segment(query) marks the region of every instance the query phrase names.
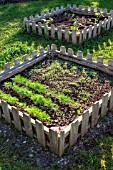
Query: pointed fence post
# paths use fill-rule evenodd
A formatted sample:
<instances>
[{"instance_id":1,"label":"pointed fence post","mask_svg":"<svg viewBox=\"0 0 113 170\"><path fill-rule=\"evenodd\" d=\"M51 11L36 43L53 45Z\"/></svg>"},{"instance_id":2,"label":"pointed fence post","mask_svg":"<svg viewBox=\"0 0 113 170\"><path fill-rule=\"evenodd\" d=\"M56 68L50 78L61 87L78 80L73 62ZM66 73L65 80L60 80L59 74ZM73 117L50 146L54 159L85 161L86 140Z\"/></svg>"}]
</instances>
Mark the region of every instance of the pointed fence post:
<instances>
[{"instance_id":1,"label":"pointed fence post","mask_svg":"<svg viewBox=\"0 0 113 170\"><path fill-rule=\"evenodd\" d=\"M93 62L92 61L92 54L87 54L87 61Z\"/></svg>"},{"instance_id":2,"label":"pointed fence post","mask_svg":"<svg viewBox=\"0 0 113 170\"><path fill-rule=\"evenodd\" d=\"M32 30L35 34L36 32L36 24L33 20L32 25Z\"/></svg>"},{"instance_id":3,"label":"pointed fence post","mask_svg":"<svg viewBox=\"0 0 113 170\"><path fill-rule=\"evenodd\" d=\"M74 53L73 49L69 48L68 49L68 54L69 56L73 56L74 54Z\"/></svg>"},{"instance_id":4,"label":"pointed fence post","mask_svg":"<svg viewBox=\"0 0 113 170\"><path fill-rule=\"evenodd\" d=\"M26 113L24 113L23 116L24 125L25 131L28 136L33 137L33 132L32 128L31 119L30 115Z\"/></svg>"},{"instance_id":5,"label":"pointed fence post","mask_svg":"<svg viewBox=\"0 0 113 170\"><path fill-rule=\"evenodd\" d=\"M27 53L26 56L25 54L23 58L24 62L25 62L29 60Z\"/></svg>"},{"instance_id":6,"label":"pointed fence post","mask_svg":"<svg viewBox=\"0 0 113 170\"><path fill-rule=\"evenodd\" d=\"M63 129L60 133L59 144L59 156L62 156L64 152L64 151L65 147L64 149L65 139L65 134Z\"/></svg>"},{"instance_id":7,"label":"pointed fence post","mask_svg":"<svg viewBox=\"0 0 113 170\"><path fill-rule=\"evenodd\" d=\"M10 63L5 63L4 66L4 70L6 71L10 70Z\"/></svg>"},{"instance_id":8,"label":"pointed fence post","mask_svg":"<svg viewBox=\"0 0 113 170\"><path fill-rule=\"evenodd\" d=\"M98 31L98 35L101 33L102 21L99 21Z\"/></svg>"},{"instance_id":9,"label":"pointed fence post","mask_svg":"<svg viewBox=\"0 0 113 170\"><path fill-rule=\"evenodd\" d=\"M12 107L12 113L14 121L14 125L16 128L17 129L20 131L22 131L21 118L20 120L19 112L16 107Z\"/></svg>"},{"instance_id":10,"label":"pointed fence post","mask_svg":"<svg viewBox=\"0 0 113 170\"><path fill-rule=\"evenodd\" d=\"M51 128L49 129L50 141L50 150L57 154L59 154L58 145L58 132L55 130Z\"/></svg>"},{"instance_id":11,"label":"pointed fence post","mask_svg":"<svg viewBox=\"0 0 113 170\"><path fill-rule=\"evenodd\" d=\"M89 31L88 38L90 39L92 36L92 25L89 26Z\"/></svg>"},{"instance_id":12,"label":"pointed fence post","mask_svg":"<svg viewBox=\"0 0 113 170\"><path fill-rule=\"evenodd\" d=\"M49 36L49 32L47 24L44 23L44 33L47 38Z\"/></svg>"},{"instance_id":13,"label":"pointed fence post","mask_svg":"<svg viewBox=\"0 0 113 170\"><path fill-rule=\"evenodd\" d=\"M65 55L66 54L66 50L65 46L61 46L60 49L60 53Z\"/></svg>"},{"instance_id":14,"label":"pointed fence post","mask_svg":"<svg viewBox=\"0 0 113 170\"><path fill-rule=\"evenodd\" d=\"M11 120L10 113L8 107L8 103L7 102L2 100L1 103L2 108L3 112L4 118L6 121L7 122L11 124Z\"/></svg>"},{"instance_id":15,"label":"pointed fence post","mask_svg":"<svg viewBox=\"0 0 113 170\"><path fill-rule=\"evenodd\" d=\"M101 117L105 116L108 110L108 93L106 93L105 95L104 93L102 100L101 113Z\"/></svg>"},{"instance_id":16,"label":"pointed fence post","mask_svg":"<svg viewBox=\"0 0 113 170\"><path fill-rule=\"evenodd\" d=\"M81 51L77 51L77 57L78 59L82 59L83 57L83 52Z\"/></svg>"},{"instance_id":17,"label":"pointed fence post","mask_svg":"<svg viewBox=\"0 0 113 170\"><path fill-rule=\"evenodd\" d=\"M42 144L41 145L45 147L46 143L45 136L43 123L41 121L37 120L36 119L35 124L36 132L38 143Z\"/></svg>"},{"instance_id":18,"label":"pointed fence post","mask_svg":"<svg viewBox=\"0 0 113 170\"><path fill-rule=\"evenodd\" d=\"M74 30L72 30L72 43L75 45L77 42L77 38L76 31Z\"/></svg>"},{"instance_id":19,"label":"pointed fence post","mask_svg":"<svg viewBox=\"0 0 113 170\"><path fill-rule=\"evenodd\" d=\"M89 118L89 111L87 109L82 115L82 119L81 132L81 136L83 136L88 132L88 128Z\"/></svg>"},{"instance_id":20,"label":"pointed fence post","mask_svg":"<svg viewBox=\"0 0 113 170\"><path fill-rule=\"evenodd\" d=\"M111 92L110 101L109 110L111 111L113 108L113 89L112 87Z\"/></svg>"},{"instance_id":21,"label":"pointed fence post","mask_svg":"<svg viewBox=\"0 0 113 170\"><path fill-rule=\"evenodd\" d=\"M51 28L51 38L53 38L54 40L55 36L55 27L52 23Z\"/></svg>"},{"instance_id":22,"label":"pointed fence post","mask_svg":"<svg viewBox=\"0 0 113 170\"><path fill-rule=\"evenodd\" d=\"M62 35L61 26L58 26L57 35L58 33L58 40L61 40L62 39Z\"/></svg>"},{"instance_id":23,"label":"pointed fence post","mask_svg":"<svg viewBox=\"0 0 113 170\"><path fill-rule=\"evenodd\" d=\"M108 31L110 29L111 17L112 16L108 16L107 29Z\"/></svg>"},{"instance_id":24,"label":"pointed fence post","mask_svg":"<svg viewBox=\"0 0 113 170\"><path fill-rule=\"evenodd\" d=\"M96 37L97 35L97 24L94 24L93 35L93 37Z\"/></svg>"},{"instance_id":25,"label":"pointed fence post","mask_svg":"<svg viewBox=\"0 0 113 170\"><path fill-rule=\"evenodd\" d=\"M70 136L69 141L70 147L76 143L78 136L78 121L74 120L76 121L74 121L71 123L70 132Z\"/></svg>"},{"instance_id":26,"label":"pointed fence post","mask_svg":"<svg viewBox=\"0 0 113 170\"><path fill-rule=\"evenodd\" d=\"M41 35L42 35L42 23L40 22L38 22L38 34Z\"/></svg>"},{"instance_id":27,"label":"pointed fence post","mask_svg":"<svg viewBox=\"0 0 113 170\"><path fill-rule=\"evenodd\" d=\"M65 39L68 43L69 41L69 28L67 28L69 27L65 28Z\"/></svg>"},{"instance_id":28,"label":"pointed fence post","mask_svg":"<svg viewBox=\"0 0 113 170\"><path fill-rule=\"evenodd\" d=\"M87 30L88 29L84 28L83 33L83 42L87 37Z\"/></svg>"},{"instance_id":29,"label":"pointed fence post","mask_svg":"<svg viewBox=\"0 0 113 170\"><path fill-rule=\"evenodd\" d=\"M80 35L79 36L79 43L82 43L83 39L82 38L82 34L83 36L82 30L79 30Z\"/></svg>"},{"instance_id":30,"label":"pointed fence post","mask_svg":"<svg viewBox=\"0 0 113 170\"><path fill-rule=\"evenodd\" d=\"M99 115L99 102L98 101L94 103L92 107L92 111L91 120L91 126L92 128L97 124Z\"/></svg>"}]
</instances>

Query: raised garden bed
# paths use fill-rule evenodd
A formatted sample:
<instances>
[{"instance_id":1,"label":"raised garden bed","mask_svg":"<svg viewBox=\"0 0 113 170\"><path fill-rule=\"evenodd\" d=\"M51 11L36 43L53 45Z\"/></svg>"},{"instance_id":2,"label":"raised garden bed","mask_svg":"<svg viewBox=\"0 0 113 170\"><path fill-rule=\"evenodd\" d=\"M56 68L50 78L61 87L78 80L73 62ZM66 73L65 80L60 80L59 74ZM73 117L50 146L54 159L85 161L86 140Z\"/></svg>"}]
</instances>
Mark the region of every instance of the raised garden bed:
<instances>
[{"instance_id":1,"label":"raised garden bed","mask_svg":"<svg viewBox=\"0 0 113 170\"><path fill-rule=\"evenodd\" d=\"M46 53L43 48L41 48L39 57L36 51L32 52L32 57L30 60L26 54L24 57L24 62L20 63L18 59L15 60L14 67L10 68L10 64L6 63L4 67L5 71L0 74L0 83L1 81L0 90L0 118L4 118L9 124L13 123L16 128L21 131L24 130L28 136L32 137L35 136L40 144L45 147L49 147L52 151L61 157L67 147L70 147L77 141L78 137L83 136L87 133L88 129L94 127L97 123L99 118L106 115L107 111L113 109L113 92L112 88L113 84L113 60L109 60L107 65L103 65L103 58L98 57L96 63L92 59L92 55L88 54L87 59L83 59L82 52L78 51L77 56L74 55L72 49L68 49L67 54L64 46L62 46L58 52L56 45L52 45L51 48L47 47Z\"/></svg>"},{"instance_id":2,"label":"raised garden bed","mask_svg":"<svg viewBox=\"0 0 113 170\"><path fill-rule=\"evenodd\" d=\"M45 15L42 11L41 16L37 14L36 13L36 17L30 16L30 19L26 18L24 18L24 26L26 30L30 33L32 31L40 35L44 34L46 37L50 37L54 39L63 40L65 40L74 44L79 43L77 42L81 43L85 40L88 39L93 38L101 34L105 31L108 31L112 26L113 28L113 10L111 10L109 14L106 9L102 12L99 8L95 10L91 6L91 8L86 7L82 8L80 5L78 8L74 4L72 8L70 4L69 3L65 9L62 5L61 8L57 7L56 6L56 10L52 9L51 12L47 11Z\"/></svg>"}]
</instances>

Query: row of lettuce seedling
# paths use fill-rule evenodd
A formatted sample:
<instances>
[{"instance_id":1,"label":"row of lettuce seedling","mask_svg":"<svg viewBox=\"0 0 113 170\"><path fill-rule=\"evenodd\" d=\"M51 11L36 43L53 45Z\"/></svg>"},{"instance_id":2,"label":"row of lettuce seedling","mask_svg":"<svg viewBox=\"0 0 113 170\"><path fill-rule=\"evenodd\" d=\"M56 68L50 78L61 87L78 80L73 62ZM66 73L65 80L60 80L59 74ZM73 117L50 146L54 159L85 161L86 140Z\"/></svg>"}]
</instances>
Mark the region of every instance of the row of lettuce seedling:
<instances>
[{"instance_id":1,"label":"row of lettuce seedling","mask_svg":"<svg viewBox=\"0 0 113 170\"><path fill-rule=\"evenodd\" d=\"M28 107L26 103L27 102L20 102L18 98L17 97L13 97L9 94L5 94L4 92L0 90L0 97L3 101L4 100L10 104L15 106L19 108L23 108L24 110L25 111L30 114L30 115L39 119L42 121L46 121L46 120L50 121L50 117L49 116L46 112L47 111L42 111L42 110L34 106L30 106Z\"/></svg>"}]
</instances>

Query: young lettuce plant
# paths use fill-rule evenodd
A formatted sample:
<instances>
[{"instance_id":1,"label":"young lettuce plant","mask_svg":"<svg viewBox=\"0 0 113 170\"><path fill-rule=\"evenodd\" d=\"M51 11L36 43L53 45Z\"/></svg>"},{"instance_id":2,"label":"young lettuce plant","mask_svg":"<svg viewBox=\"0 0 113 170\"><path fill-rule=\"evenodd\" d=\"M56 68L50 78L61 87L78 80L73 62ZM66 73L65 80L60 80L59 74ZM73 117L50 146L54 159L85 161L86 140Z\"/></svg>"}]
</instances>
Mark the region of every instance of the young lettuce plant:
<instances>
[{"instance_id":1,"label":"young lettuce plant","mask_svg":"<svg viewBox=\"0 0 113 170\"><path fill-rule=\"evenodd\" d=\"M69 28L72 30L78 31L79 26L84 26L82 24L78 22L74 22L73 24L74 25Z\"/></svg>"},{"instance_id":2,"label":"young lettuce plant","mask_svg":"<svg viewBox=\"0 0 113 170\"><path fill-rule=\"evenodd\" d=\"M42 110L36 107L30 106L28 107L25 102L23 103L19 102L19 99L15 97L12 97L11 95L3 93L0 89L0 98L4 100L12 105L16 105L14 106L22 108L30 114L30 115L39 119L42 121L47 121L45 120L50 121L50 116L45 112L47 111L42 111Z\"/></svg>"},{"instance_id":3,"label":"young lettuce plant","mask_svg":"<svg viewBox=\"0 0 113 170\"><path fill-rule=\"evenodd\" d=\"M49 18L49 20L43 19L40 21L43 23L49 24L49 23L53 22L53 18Z\"/></svg>"},{"instance_id":4,"label":"young lettuce plant","mask_svg":"<svg viewBox=\"0 0 113 170\"><path fill-rule=\"evenodd\" d=\"M30 98L33 102L34 103L37 105L43 105L49 107L47 108L52 108L56 110L57 108L58 110L58 105L56 105L56 104L52 102L50 98L46 98L42 95L38 94L33 94L33 92L32 91L27 89L28 88L20 87L14 83L10 83L10 88L20 95L21 98L26 98L26 97Z\"/></svg>"}]
</instances>

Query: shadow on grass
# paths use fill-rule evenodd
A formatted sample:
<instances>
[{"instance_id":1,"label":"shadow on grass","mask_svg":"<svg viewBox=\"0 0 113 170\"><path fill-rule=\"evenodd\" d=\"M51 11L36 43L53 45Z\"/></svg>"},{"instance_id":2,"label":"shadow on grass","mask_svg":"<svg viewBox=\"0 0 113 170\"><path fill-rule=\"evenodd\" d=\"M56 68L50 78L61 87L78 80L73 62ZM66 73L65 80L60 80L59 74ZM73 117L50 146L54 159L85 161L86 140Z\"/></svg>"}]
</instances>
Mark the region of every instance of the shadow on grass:
<instances>
[{"instance_id":1,"label":"shadow on grass","mask_svg":"<svg viewBox=\"0 0 113 170\"><path fill-rule=\"evenodd\" d=\"M80 50L82 51L85 57L86 57L87 53L89 53L93 54L95 60L97 58L95 57L102 55L103 58L109 60L107 59L113 58L113 51L112 53L113 47L113 29L112 29L109 31L105 32L101 35L95 38L94 38L87 40L80 44L72 45L71 43L67 43L65 40L61 41L60 41L56 39L52 40L54 39L44 37L44 35L42 36L37 36L39 35L31 32L29 35L26 31L21 30L14 35L12 37L13 40L19 41L23 43L28 42L28 46L31 46L33 42L34 46L34 47L36 50L38 46L41 46L46 47L49 43L49 45L54 44L56 44L59 50L61 45L67 46L65 47L68 48L73 48L75 55L77 51ZM10 43L10 38L9 41ZM109 57L108 55L109 53Z\"/></svg>"},{"instance_id":2,"label":"shadow on grass","mask_svg":"<svg viewBox=\"0 0 113 170\"><path fill-rule=\"evenodd\" d=\"M2 5L0 7L0 16L1 20L5 20L10 22L14 20L21 19L23 19L25 17L29 17L31 15L36 15L36 13L40 13L42 11L48 10L57 6L67 6L68 3L73 4L71 5L75 4L75 1L73 0L70 1L66 0L63 1L59 0L40 0L38 1L33 1L25 3L12 4ZM94 6L96 8L107 8L109 11L113 5L113 1L112 3L111 0L105 0L107 1L99 0L81 0L83 1L76 0L76 5L89 6Z\"/></svg>"}]
</instances>

